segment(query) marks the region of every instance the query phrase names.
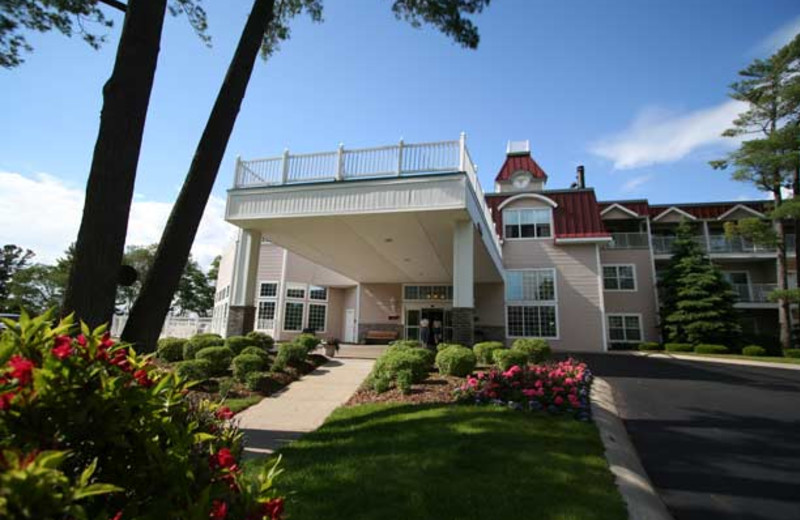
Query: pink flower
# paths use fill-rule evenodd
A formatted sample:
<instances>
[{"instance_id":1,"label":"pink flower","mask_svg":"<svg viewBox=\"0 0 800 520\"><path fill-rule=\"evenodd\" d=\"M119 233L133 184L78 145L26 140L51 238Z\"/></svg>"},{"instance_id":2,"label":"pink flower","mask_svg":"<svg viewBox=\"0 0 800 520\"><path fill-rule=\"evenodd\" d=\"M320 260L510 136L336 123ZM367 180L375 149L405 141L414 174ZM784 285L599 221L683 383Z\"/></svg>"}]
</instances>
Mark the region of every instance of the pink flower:
<instances>
[{"instance_id":1,"label":"pink flower","mask_svg":"<svg viewBox=\"0 0 800 520\"><path fill-rule=\"evenodd\" d=\"M213 500L211 510L209 514L209 518L213 520L223 520L226 518L228 510L228 506L226 502L219 500Z\"/></svg>"},{"instance_id":2,"label":"pink flower","mask_svg":"<svg viewBox=\"0 0 800 520\"><path fill-rule=\"evenodd\" d=\"M284 510L284 502L283 498L275 498L267 501L262 504L262 509L261 513L265 516L269 518L269 520L280 520L282 514Z\"/></svg>"},{"instance_id":3,"label":"pink flower","mask_svg":"<svg viewBox=\"0 0 800 520\"><path fill-rule=\"evenodd\" d=\"M523 389L522 392L526 397L533 397L537 395L537 390L533 389Z\"/></svg>"},{"instance_id":4,"label":"pink flower","mask_svg":"<svg viewBox=\"0 0 800 520\"><path fill-rule=\"evenodd\" d=\"M564 400L561 396L557 396L554 400L554 403L559 406L563 404Z\"/></svg>"},{"instance_id":5,"label":"pink flower","mask_svg":"<svg viewBox=\"0 0 800 520\"><path fill-rule=\"evenodd\" d=\"M133 373L133 377L137 380L137 383L141 386L145 387L149 387L153 385L153 381L149 377L147 371L140 369Z\"/></svg>"},{"instance_id":6,"label":"pink flower","mask_svg":"<svg viewBox=\"0 0 800 520\"><path fill-rule=\"evenodd\" d=\"M0 411L5 410L9 408L13 399L16 394L13 392L7 392L0 395Z\"/></svg>"},{"instance_id":7,"label":"pink flower","mask_svg":"<svg viewBox=\"0 0 800 520\"><path fill-rule=\"evenodd\" d=\"M121 520L122 518L123 512L124 511L120 510L110 519L113 520Z\"/></svg>"},{"instance_id":8,"label":"pink flower","mask_svg":"<svg viewBox=\"0 0 800 520\"><path fill-rule=\"evenodd\" d=\"M234 413L233 413L228 406L224 406L216 410L215 415L218 419L228 420L234 417Z\"/></svg>"},{"instance_id":9,"label":"pink flower","mask_svg":"<svg viewBox=\"0 0 800 520\"><path fill-rule=\"evenodd\" d=\"M30 383L32 379L32 371L34 367L34 363L31 361L19 355L14 355L9 359L8 366L12 369L9 374L12 378L17 379L19 385L24 386Z\"/></svg>"}]
</instances>

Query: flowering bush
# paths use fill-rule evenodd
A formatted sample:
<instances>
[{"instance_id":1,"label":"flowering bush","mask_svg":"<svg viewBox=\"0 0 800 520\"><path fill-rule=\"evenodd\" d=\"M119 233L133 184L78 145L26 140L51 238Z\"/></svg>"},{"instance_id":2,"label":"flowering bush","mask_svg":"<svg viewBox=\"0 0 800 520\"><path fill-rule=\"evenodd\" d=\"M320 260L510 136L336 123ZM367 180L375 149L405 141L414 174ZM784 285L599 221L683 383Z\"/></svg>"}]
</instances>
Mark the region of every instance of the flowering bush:
<instances>
[{"instance_id":1,"label":"flowering bush","mask_svg":"<svg viewBox=\"0 0 800 520\"><path fill-rule=\"evenodd\" d=\"M455 392L460 401L482 404L492 403L508 405L514 408L536 410L546 410L552 413L571 412L580 420L588 420L590 412L589 397L592 375L586 365L571 358L563 362L526 366L515 365L504 371L494 369L488 372L481 372L468 376L466 382Z\"/></svg>"},{"instance_id":2,"label":"flowering bush","mask_svg":"<svg viewBox=\"0 0 800 520\"><path fill-rule=\"evenodd\" d=\"M92 332L83 324L78 335L69 317L52 328L48 314L32 319L23 313L18 324L4 319L8 329L0 339L0 507L0 517L122 519L134 518L217 519L231 518L272 519L281 518L283 503L272 487L272 479L279 473L275 466L253 479L246 479L238 465L242 449L242 434L229 420L233 413L207 401L193 400L187 395L190 383L172 372L161 370L151 363L150 356L138 356L131 347L113 342L102 326Z\"/></svg>"}]
</instances>

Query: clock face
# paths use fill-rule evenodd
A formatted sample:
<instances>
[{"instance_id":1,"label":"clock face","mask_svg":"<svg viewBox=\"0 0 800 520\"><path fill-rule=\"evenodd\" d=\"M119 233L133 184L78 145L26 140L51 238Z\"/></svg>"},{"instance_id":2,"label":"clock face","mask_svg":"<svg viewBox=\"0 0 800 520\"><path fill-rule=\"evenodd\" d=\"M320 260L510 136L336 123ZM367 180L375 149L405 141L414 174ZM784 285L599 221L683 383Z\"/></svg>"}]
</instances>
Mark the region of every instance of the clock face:
<instances>
[{"instance_id":1,"label":"clock face","mask_svg":"<svg viewBox=\"0 0 800 520\"><path fill-rule=\"evenodd\" d=\"M530 182L530 177L527 175L519 175L513 179L513 184L515 188L520 189L524 188L528 186Z\"/></svg>"}]
</instances>

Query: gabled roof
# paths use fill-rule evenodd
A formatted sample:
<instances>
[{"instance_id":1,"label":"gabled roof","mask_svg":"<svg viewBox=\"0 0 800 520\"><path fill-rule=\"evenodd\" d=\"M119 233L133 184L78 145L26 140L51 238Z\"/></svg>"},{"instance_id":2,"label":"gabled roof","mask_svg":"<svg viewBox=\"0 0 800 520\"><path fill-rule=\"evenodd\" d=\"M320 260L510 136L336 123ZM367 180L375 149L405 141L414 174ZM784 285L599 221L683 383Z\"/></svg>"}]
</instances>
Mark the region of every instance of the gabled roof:
<instances>
[{"instance_id":1,"label":"gabled roof","mask_svg":"<svg viewBox=\"0 0 800 520\"><path fill-rule=\"evenodd\" d=\"M698 219L703 219L708 220L719 219L721 215L728 213L734 208L741 206L748 208L759 213L763 213L769 210L773 201L765 200L752 200L750 201L734 201L699 203L669 204L650 205L649 210L650 216L654 218L663 213L666 209L673 208L677 208L689 214Z\"/></svg>"},{"instance_id":2,"label":"gabled roof","mask_svg":"<svg viewBox=\"0 0 800 520\"><path fill-rule=\"evenodd\" d=\"M759 218L765 218L764 212L763 213L743 204L738 204L725 212L716 218L719 220L723 220L739 211L743 211L752 215Z\"/></svg>"},{"instance_id":3,"label":"gabled roof","mask_svg":"<svg viewBox=\"0 0 800 520\"><path fill-rule=\"evenodd\" d=\"M675 206L673 206L664 210L653 218L653 222L656 222L665 217L671 213L677 213L683 217L687 218L691 220L697 220L697 217L687 212L682 209Z\"/></svg>"},{"instance_id":4,"label":"gabled roof","mask_svg":"<svg viewBox=\"0 0 800 520\"><path fill-rule=\"evenodd\" d=\"M538 193L554 201L557 205L553 210L554 238L574 238L609 237L610 235L606 230L600 216L599 206L593 189L573 189L571 190L546 190ZM486 198L487 204L491 210L495 226L498 233L502 237L502 211L498 209L504 201L520 194L516 193L499 193L497 194L488 194Z\"/></svg>"},{"instance_id":5,"label":"gabled roof","mask_svg":"<svg viewBox=\"0 0 800 520\"><path fill-rule=\"evenodd\" d=\"M508 154L505 161L494 181L508 181L515 172L522 171L527 171L531 173L534 178L546 180L548 176L544 171L531 156L529 152L522 154Z\"/></svg>"},{"instance_id":6,"label":"gabled roof","mask_svg":"<svg viewBox=\"0 0 800 520\"><path fill-rule=\"evenodd\" d=\"M623 213L631 217L635 218L639 217L638 213L618 203L614 203L602 209L600 213L602 218L607 213L615 210Z\"/></svg>"},{"instance_id":7,"label":"gabled roof","mask_svg":"<svg viewBox=\"0 0 800 520\"><path fill-rule=\"evenodd\" d=\"M647 217L649 214L649 209L650 207L648 201L644 199L638 199L634 200L622 200L600 201L598 202L602 214L609 210L612 206L624 208L632 212L641 217Z\"/></svg>"}]
</instances>

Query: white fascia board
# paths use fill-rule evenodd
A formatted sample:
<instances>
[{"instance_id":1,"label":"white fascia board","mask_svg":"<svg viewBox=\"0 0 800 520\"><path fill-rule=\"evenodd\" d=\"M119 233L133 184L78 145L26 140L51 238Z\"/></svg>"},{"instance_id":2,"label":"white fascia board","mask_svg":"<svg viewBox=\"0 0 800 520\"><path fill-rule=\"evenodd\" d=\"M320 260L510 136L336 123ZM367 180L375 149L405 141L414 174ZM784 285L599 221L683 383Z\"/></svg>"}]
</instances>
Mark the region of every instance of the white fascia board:
<instances>
[{"instance_id":1,"label":"white fascia board","mask_svg":"<svg viewBox=\"0 0 800 520\"><path fill-rule=\"evenodd\" d=\"M672 212L676 212L685 217L693 221L697 220L697 218L683 210L674 206L667 209L654 218L653 217L653 222L655 222Z\"/></svg>"},{"instance_id":2,"label":"white fascia board","mask_svg":"<svg viewBox=\"0 0 800 520\"><path fill-rule=\"evenodd\" d=\"M748 212L757 217L761 218L765 218L764 214L760 212L742 204L738 204L733 207L718 217L717 220L724 220L730 215L740 210Z\"/></svg>"},{"instance_id":3,"label":"white fascia board","mask_svg":"<svg viewBox=\"0 0 800 520\"><path fill-rule=\"evenodd\" d=\"M635 218L641 217L635 212L617 203L614 203L599 213L602 217L607 213L615 209L627 214Z\"/></svg>"},{"instance_id":4,"label":"white fascia board","mask_svg":"<svg viewBox=\"0 0 800 520\"><path fill-rule=\"evenodd\" d=\"M611 237L578 237L574 238L556 238L555 241L556 244L572 244L595 243L607 243L612 241L614 239Z\"/></svg>"}]
</instances>

